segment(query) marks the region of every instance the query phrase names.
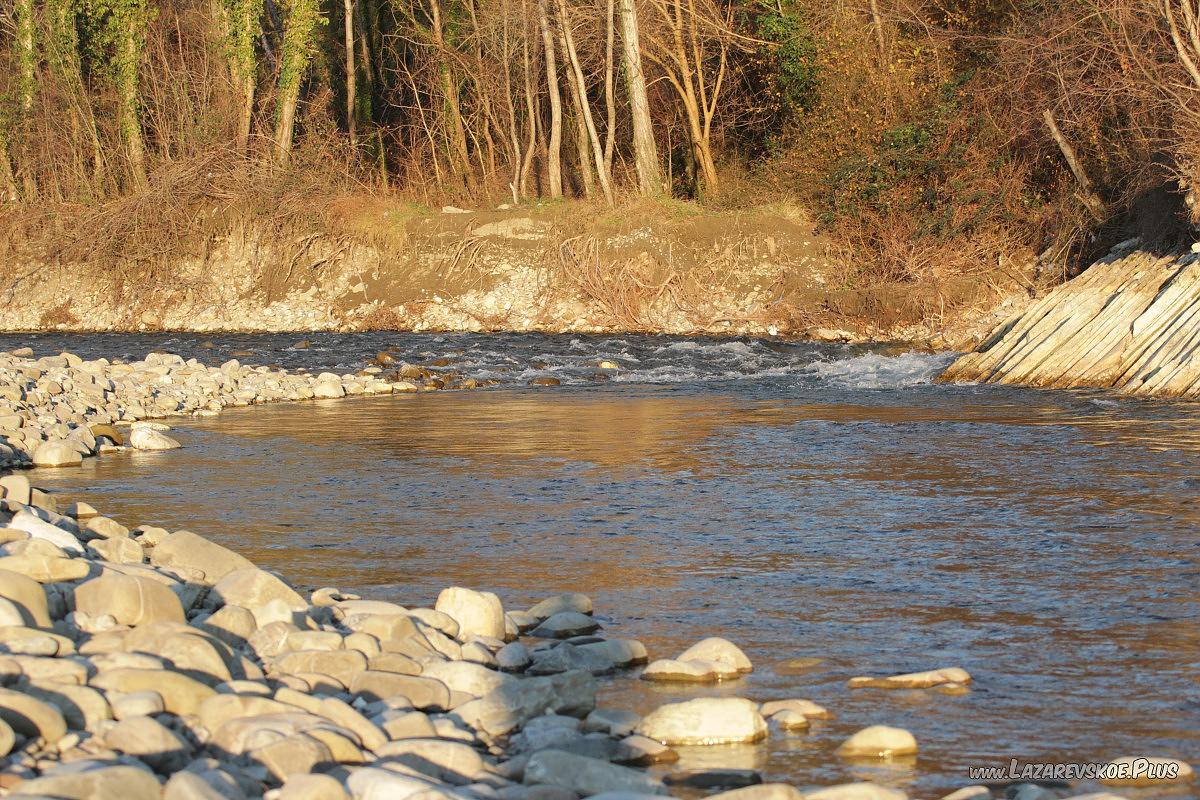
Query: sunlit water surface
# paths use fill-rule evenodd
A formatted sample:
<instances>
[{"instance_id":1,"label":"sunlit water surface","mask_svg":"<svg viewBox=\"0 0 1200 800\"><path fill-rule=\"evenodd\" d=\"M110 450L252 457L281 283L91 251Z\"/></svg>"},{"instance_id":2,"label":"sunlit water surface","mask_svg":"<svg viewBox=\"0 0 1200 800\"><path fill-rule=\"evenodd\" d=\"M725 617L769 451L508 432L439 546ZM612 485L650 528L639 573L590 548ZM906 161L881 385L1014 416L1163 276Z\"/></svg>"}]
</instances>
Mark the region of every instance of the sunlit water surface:
<instances>
[{"instance_id":1,"label":"sunlit water surface","mask_svg":"<svg viewBox=\"0 0 1200 800\"><path fill-rule=\"evenodd\" d=\"M760 745L691 749L678 766L745 766L804 787L870 778L927 798L965 784L967 766L1032 761L1093 761L1144 753L1200 762L1200 428L1196 404L1134 400L1114 395L929 384L947 358L879 348L643 337L343 335L315 334L308 349L291 348L297 336L0 336L0 347L138 357L159 348L217 363L240 351L245 362L348 371L385 346L412 362L447 356L460 374L501 379L500 388L229 410L215 420L180 420L174 432L186 449L164 454L130 453L89 460L82 469L35 471L37 483L90 501L128 524L145 522L197 530L308 587L330 585L406 604L430 604L451 583L496 590L512 609L559 591L588 592L609 635L641 639L654 657L671 657L702 636L722 635L742 645L755 664L754 674L716 688L650 685L628 674L604 680L603 703L644 712L668 700L708 694L814 699L838 715L797 736L775 732ZM913 730L922 747L918 758L875 767L844 763L832 754L842 738L871 723ZM844 688L847 677L962 665L976 678L968 695ZM615 380L594 367L605 357L623 365ZM536 375L556 375L563 387L529 388Z\"/></svg>"}]
</instances>

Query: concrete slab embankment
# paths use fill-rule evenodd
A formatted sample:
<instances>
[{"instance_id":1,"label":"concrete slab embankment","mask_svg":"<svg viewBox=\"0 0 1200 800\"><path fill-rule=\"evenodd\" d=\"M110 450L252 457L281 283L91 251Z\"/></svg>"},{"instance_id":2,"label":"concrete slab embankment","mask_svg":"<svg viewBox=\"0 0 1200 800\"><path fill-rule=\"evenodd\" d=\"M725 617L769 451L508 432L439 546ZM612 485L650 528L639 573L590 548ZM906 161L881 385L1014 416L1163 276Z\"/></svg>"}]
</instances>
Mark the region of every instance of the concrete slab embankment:
<instances>
[{"instance_id":1,"label":"concrete slab embankment","mask_svg":"<svg viewBox=\"0 0 1200 800\"><path fill-rule=\"evenodd\" d=\"M1062 388L1073 387L1113 388L1131 394L1200 397L1200 254L1191 253L1162 256L1138 251L1113 253L999 326L976 351L961 357L942 374L940 381L974 381Z\"/></svg>"}]
</instances>

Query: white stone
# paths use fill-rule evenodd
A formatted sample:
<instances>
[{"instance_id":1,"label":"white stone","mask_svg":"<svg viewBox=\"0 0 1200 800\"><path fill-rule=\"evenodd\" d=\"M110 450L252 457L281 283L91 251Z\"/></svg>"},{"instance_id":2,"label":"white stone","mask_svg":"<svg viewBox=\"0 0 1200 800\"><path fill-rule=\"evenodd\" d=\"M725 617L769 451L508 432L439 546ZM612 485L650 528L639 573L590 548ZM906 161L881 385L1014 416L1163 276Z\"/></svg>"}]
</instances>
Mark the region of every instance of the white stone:
<instances>
[{"instance_id":1,"label":"white stone","mask_svg":"<svg viewBox=\"0 0 1200 800\"><path fill-rule=\"evenodd\" d=\"M130 446L138 450L149 451L160 451L176 449L182 446L178 441L160 432L149 427L134 427L131 432L129 438Z\"/></svg>"},{"instance_id":2,"label":"white stone","mask_svg":"<svg viewBox=\"0 0 1200 800\"><path fill-rule=\"evenodd\" d=\"M459 624L460 636L480 635L503 639L505 634L503 606L495 593L478 591L461 587L449 587L439 594L435 607L437 611L447 614Z\"/></svg>"},{"instance_id":3,"label":"white stone","mask_svg":"<svg viewBox=\"0 0 1200 800\"><path fill-rule=\"evenodd\" d=\"M767 726L755 703L741 698L701 698L662 706L649 714L637 725L634 732L671 746L684 745L706 745L753 742L764 738L767 733Z\"/></svg>"},{"instance_id":4,"label":"white stone","mask_svg":"<svg viewBox=\"0 0 1200 800\"><path fill-rule=\"evenodd\" d=\"M907 730L889 726L877 725L865 728L854 734L840 745L837 752L841 756L859 758L879 758L884 759L896 756L911 755L918 752L918 745L914 736Z\"/></svg>"}]
</instances>

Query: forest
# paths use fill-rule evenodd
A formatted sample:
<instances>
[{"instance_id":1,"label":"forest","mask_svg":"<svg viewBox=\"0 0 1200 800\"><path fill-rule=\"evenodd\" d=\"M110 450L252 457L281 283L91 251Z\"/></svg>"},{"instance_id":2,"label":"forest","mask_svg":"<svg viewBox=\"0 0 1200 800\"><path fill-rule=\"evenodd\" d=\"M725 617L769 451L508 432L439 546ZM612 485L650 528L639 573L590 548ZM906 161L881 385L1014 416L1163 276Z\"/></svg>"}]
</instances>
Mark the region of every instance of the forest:
<instances>
[{"instance_id":1,"label":"forest","mask_svg":"<svg viewBox=\"0 0 1200 800\"><path fill-rule=\"evenodd\" d=\"M7 241L53 241L61 256L122 225L195 224L196 219L310 214L328 198L351 194L393 197L422 205L549 202L576 197L616 207L639 202L687 202L718 210L784 199L806 207L825 233L859 259L871 275L902 281L932 270L1004 269L1007 258L1062 271L1131 234L1164 247L1191 242L1192 188L1200 178L1200 10L1196 0L411 0L12 0L0 18L0 212Z\"/></svg>"}]
</instances>

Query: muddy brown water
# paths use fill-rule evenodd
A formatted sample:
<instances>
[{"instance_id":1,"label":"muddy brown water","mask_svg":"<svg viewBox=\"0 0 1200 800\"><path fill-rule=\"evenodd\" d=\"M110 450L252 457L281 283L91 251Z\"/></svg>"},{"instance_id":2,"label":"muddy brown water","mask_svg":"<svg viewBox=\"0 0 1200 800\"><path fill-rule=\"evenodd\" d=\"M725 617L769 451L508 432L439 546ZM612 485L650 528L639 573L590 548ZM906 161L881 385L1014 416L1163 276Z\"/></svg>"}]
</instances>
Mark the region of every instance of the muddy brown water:
<instances>
[{"instance_id":1,"label":"muddy brown water","mask_svg":"<svg viewBox=\"0 0 1200 800\"><path fill-rule=\"evenodd\" d=\"M630 673L603 679L603 703L644 713L662 702L702 695L812 698L837 714L800 734L773 733L758 745L686 749L681 766L749 767L805 788L867 778L931 798L968 783L967 768L1023 761L1101 761L1124 755L1161 755L1200 763L1200 405L1110 395L927 384L946 358L875 350L740 341L562 337L399 337L349 340L328 334L324 353L290 351L279 337L242 337L219 346L343 369L389 342L410 359L448 351L465 374L502 376L509 384L499 389L234 409L215 419L175 422L180 452L122 454L91 460L80 469L34 471L36 483L91 502L128 524L146 522L204 533L307 587L330 585L406 604L430 604L450 584L494 589L511 609L568 589L591 594L607 635L641 639L654 657L671 657L702 636L722 635L740 644L756 664L753 675L714 688L649 685ZM921 743L918 758L873 766L843 763L832 751L847 735L871 723L908 727ZM845 688L846 678L961 665L976 678L968 694ZM205 358L202 337L163 339L119 339L133 353L159 347ZM119 340L39 339L35 347L110 348ZM615 358L624 366L614 382L589 378L597 358ZM1193 797L1196 785L1172 790L1120 790L1126 796ZM566 379L562 387L533 389L523 382L547 370Z\"/></svg>"}]
</instances>

